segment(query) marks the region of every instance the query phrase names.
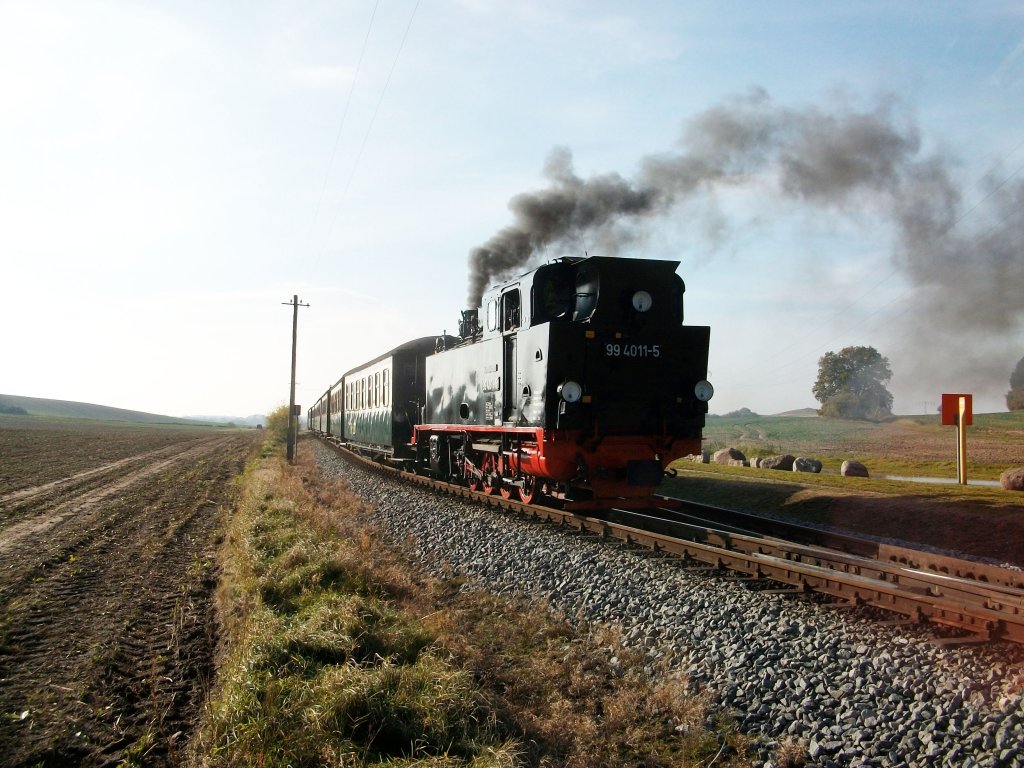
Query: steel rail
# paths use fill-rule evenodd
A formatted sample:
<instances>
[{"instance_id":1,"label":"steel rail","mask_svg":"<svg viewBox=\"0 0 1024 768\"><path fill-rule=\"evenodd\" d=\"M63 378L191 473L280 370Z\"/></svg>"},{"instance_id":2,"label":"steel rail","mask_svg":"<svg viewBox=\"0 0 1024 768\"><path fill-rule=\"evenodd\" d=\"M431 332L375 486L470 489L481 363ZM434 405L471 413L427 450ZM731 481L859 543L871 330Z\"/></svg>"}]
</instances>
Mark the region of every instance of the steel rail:
<instances>
[{"instance_id":1,"label":"steel rail","mask_svg":"<svg viewBox=\"0 0 1024 768\"><path fill-rule=\"evenodd\" d=\"M719 529L703 520L698 524L676 520L668 520L659 515L615 510L610 516L613 521L667 536L710 544L717 547L753 554L765 555L792 563L801 563L868 579L873 583L884 582L908 591L928 596L936 601L944 600L986 611L996 611L1005 616L1011 616L1014 623L1024 624L1024 590L1016 589L925 571L893 563L765 536Z\"/></svg>"},{"instance_id":2,"label":"steel rail","mask_svg":"<svg viewBox=\"0 0 1024 768\"><path fill-rule=\"evenodd\" d=\"M983 602L1000 601L1024 611L1024 589L929 569L896 561L855 554L814 544L806 544L763 534L756 530L747 530L735 526L723 525L701 516L692 516L675 509L658 509L657 519L690 527L700 531L714 531L720 537L729 536L733 546L743 542L749 547L761 547L760 551L765 551L764 546L783 550L787 558L826 561L837 569L916 587L942 591L947 594L960 590L965 598Z\"/></svg>"},{"instance_id":3,"label":"steel rail","mask_svg":"<svg viewBox=\"0 0 1024 768\"><path fill-rule=\"evenodd\" d=\"M669 520L646 512L612 510L596 516L516 501L407 472L368 459L327 441L336 451L367 466L408 481L575 530L617 540L681 558L686 563L702 563L707 569L745 574L752 581L772 581L788 585L792 594L815 592L832 597L847 605L868 605L898 614L916 623L928 622L970 632L972 638L957 638L953 641L1005 640L1024 644L1024 603L1015 591L991 593L989 583L931 573L909 566L895 566L891 562L757 534L749 535L713 526Z\"/></svg>"},{"instance_id":4,"label":"steel rail","mask_svg":"<svg viewBox=\"0 0 1024 768\"><path fill-rule=\"evenodd\" d=\"M676 504L679 511L685 511L718 526L737 526L744 530L763 533L785 539L818 545L879 560L897 563L921 570L1016 588L1024 590L1024 571L1018 571L991 564L957 558L952 556L894 545L846 532L827 530L797 522L765 517L751 513L657 495L656 499Z\"/></svg>"}]
</instances>

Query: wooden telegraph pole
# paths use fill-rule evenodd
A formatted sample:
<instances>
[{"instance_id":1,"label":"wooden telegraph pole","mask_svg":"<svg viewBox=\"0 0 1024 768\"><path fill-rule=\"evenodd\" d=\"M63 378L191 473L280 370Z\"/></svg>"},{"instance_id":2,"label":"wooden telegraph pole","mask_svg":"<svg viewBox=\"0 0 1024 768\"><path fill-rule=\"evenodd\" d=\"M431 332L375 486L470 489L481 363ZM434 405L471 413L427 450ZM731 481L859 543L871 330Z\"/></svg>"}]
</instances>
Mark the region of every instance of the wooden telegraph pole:
<instances>
[{"instance_id":1,"label":"wooden telegraph pole","mask_svg":"<svg viewBox=\"0 0 1024 768\"><path fill-rule=\"evenodd\" d=\"M293 306L293 325L291 359L291 373L290 394L288 416L287 449L286 449L287 459L291 464L294 460L297 432L298 415L295 403L296 361L298 307L309 307L309 303L300 303L297 295L293 295L293 302L285 302L281 304Z\"/></svg>"}]
</instances>

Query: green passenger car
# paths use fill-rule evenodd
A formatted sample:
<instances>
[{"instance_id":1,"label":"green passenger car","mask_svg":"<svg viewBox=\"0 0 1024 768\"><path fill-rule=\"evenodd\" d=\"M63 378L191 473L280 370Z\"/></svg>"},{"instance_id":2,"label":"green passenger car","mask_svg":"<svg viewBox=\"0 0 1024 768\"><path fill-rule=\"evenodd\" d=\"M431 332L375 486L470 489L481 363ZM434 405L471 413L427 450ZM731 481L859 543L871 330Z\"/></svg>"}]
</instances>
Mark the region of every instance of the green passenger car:
<instances>
[{"instance_id":1,"label":"green passenger car","mask_svg":"<svg viewBox=\"0 0 1024 768\"><path fill-rule=\"evenodd\" d=\"M347 372L337 384L340 406L338 415L343 429L342 439L352 447L372 455L393 458L411 458L415 455L409 444L412 434L413 425L420 423L422 413L426 356L434 353L438 343L438 337L430 336L405 343L370 362ZM332 412L332 423L336 415Z\"/></svg>"}]
</instances>

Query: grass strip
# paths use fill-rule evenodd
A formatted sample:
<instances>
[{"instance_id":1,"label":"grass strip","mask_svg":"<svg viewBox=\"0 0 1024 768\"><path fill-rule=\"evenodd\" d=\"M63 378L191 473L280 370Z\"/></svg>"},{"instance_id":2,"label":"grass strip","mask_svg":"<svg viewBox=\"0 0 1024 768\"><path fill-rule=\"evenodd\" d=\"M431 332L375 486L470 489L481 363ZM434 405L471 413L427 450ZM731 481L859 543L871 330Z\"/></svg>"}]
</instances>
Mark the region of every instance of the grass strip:
<instances>
[{"instance_id":1,"label":"grass strip","mask_svg":"<svg viewBox=\"0 0 1024 768\"><path fill-rule=\"evenodd\" d=\"M221 552L223 574L218 597L222 619L223 648L218 677L196 744L195 764L206 766L572 766L748 766L748 740L711 706L709 698L688 693L684 679L667 675L656 685L644 670L645 655L625 648L614 629L581 632L540 604L472 589L456 576L446 580L427 577L405 555L380 543L357 496L319 474L308 446L301 446L294 467L266 450L241 477L238 508L229 525Z\"/></svg>"},{"instance_id":2,"label":"grass strip","mask_svg":"<svg viewBox=\"0 0 1024 768\"><path fill-rule=\"evenodd\" d=\"M1024 495L989 486L920 483L906 480L892 480L874 476L870 478L847 477L837 474L819 474L696 463L685 460L673 461L672 467L680 474L680 478L667 478L658 489L659 493L726 507L752 503L761 504L759 511L780 512L791 511L792 497L807 489L840 497L852 495L882 498L888 496L898 499L910 497L937 502L976 504L980 506L1003 507L1016 513L1024 506ZM902 465L891 470L911 474L916 469ZM735 484L744 484L748 492L737 497ZM706 487L702 493L697 489L702 485ZM814 504L826 501L818 498Z\"/></svg>"}]
</instances>

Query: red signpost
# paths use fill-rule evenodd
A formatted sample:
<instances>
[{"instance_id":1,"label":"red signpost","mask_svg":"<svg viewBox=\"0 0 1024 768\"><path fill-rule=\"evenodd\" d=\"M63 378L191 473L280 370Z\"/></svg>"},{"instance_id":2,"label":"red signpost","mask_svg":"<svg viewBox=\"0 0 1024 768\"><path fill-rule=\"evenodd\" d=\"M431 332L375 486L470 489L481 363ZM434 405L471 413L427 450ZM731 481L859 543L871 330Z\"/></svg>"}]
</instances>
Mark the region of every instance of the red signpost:
<instances>
[{"instance_id":1,"label":"red signpost","mask_svg":"<svg viewBox=\"0 0 1024 768\"><path fill-rule=\"evenodd\" d=\"M972 395L964 393L948 394L944 393L941 397L941 424L946 425L952 425L957 427L957 468L958 482L963 485L967 485L966 466L966 427L972 425Z\"/></svg>"}]
</instances>

